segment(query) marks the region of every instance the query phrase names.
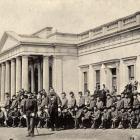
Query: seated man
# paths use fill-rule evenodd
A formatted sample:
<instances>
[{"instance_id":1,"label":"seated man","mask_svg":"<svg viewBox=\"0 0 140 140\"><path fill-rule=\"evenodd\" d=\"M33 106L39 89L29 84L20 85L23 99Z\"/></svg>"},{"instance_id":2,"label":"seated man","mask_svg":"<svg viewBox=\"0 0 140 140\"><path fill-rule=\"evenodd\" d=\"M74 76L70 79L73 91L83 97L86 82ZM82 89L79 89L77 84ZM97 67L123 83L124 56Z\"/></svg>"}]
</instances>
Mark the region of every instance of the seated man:
<instances>
[{"instance_id":1,"label":"seated man","mask_svg":"<svg viewBox=\"0 0 140 140\"><path fill-rule=\"evenodd\" d=\"M46 123L47 115L45 111L43 110L45 109L40 108L40 113L38 115L38 126L39 128L43 128Z\"/></svg>"},{"instance_id":2,"label":"seated man","mask_svg":"<svg viewBox=\"0 0 140 140\"><path fill-rule=\"evenodd\" d=\"M126 110L127 109L121 108L121 111L119 113L120 122L118 128L120 129L129 127L128 126L128 114Z\"/></svg>"},{"instance_id":3,"label":"seated man","mask_svg":"<svg viewBox=\"0 0 140 140\"><path fill-rule=\"evenodd\" d=\"M119 121L118 111L115 106L112 106L111 109L111 118L112 128L114 128L118 127Z\"/></svg>"},{"instance_id":4,"label":"seated man","mask_svg":"<svg viewBox=\"0 0 140 140\"><path fill-rule=\"evenodd\" d=\"M21 114L19 118L20 120L19 125L17 126L22 127L26 127L26 117L23 112L19 113Z\"/></svg>"},{"instance_id":5,"label":"seated man","mask_svg":"<svg viewBox=\"0 0 140 140\"><path fill-rule=\"evenodd\" d=\"M19 108L14 108L14 110L10 111L8 115L7 125L11 127L17 127L19 123L20 119L20 113L18 109Z\"/></svg>"},{"instance_id":6,"label":"seated man","mask_svg":"<svg viewBox=\"0 0 140 140\"><path fill-rule=\"evenodd\" d=\"M108 107L104 107L104 108L101 120L102 120L102 124L100 125L100 129L101 128L105 129L110 127L111 118L111 114L110 111L106 108Z\"/></svg>"},{"instance_id":7,"label":"seated man","mask_svg":"<svg viewBox=\"0 0 140 140\"><path fill-rule=\"evenodd\" d=\"M91 126L91 116L92 112L87 109L89 108L85 107L84 107L81 120L82 120L81 128L90 128Z\"/></svg>"},{"instance_id":8,"label":"seated man","mask_svg":"<svg viewBox=\"0 0 140 140\"><path fill-rule=\"evenodd\" d=\"M11 115L13 122L12 126L14 127L17 127L19 123L21 114L20 115L20 110L19 112L18 108L14 108L14 112L13 110Z\"/></svg>"},{"instance_id":9,"label":"seated man","mask_svg":"<svg viewBox=\"0 0 140 140\"><path fill-rule=\"evenodd\" d=\"M129 108L127 112L128 112L128 120L130 130L131 128L135 128L137 125L137 120L134 110L135 109Z\"/></svg>"},{"instance_id":10,"label":"seated man","mask_svg":"<svg viewBox=\"0 0 140 140\"><path fill-rule=\"evenodd\" d=\"M1 109L1 106L0 109L0 126L4 126L5 117L4 113Z\"/></svg>"},{"instance_id":11,"label":"seated man","mask_svg":"<svg viewBox=\"0 0 140 140\"><path fill-rule=\"evenodd\" d=\"M101 122L101 111L96 107L98 106L94 106L93 110L94 108L94 111L91 117L92 117L92 122L91 120L92 124L91 128L94 129L98 128Z\"/></svg>"}]
</instances>

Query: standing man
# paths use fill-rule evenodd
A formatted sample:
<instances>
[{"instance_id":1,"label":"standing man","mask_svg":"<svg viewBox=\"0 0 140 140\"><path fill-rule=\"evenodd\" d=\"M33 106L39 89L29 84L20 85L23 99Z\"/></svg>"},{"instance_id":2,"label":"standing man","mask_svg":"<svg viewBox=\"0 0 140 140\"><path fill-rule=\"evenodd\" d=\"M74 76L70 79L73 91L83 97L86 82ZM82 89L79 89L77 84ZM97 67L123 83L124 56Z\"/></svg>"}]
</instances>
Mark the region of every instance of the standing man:
<instances>
[{"instance_id":1,"label":"standing man","mask_svg":"<svg viewBox=\"0 0 140 140\"><path fill-rule=\"evenodd\" d=\"M50 118L50 121L51 125L50 123L52 131L54 131L54 128L56 128L57 130L58 126L58 109L61 105L61 102L59 96L53 91L55 90L50 90L50 95L48 97L48 110Z\"/></svg>"},{"instance_id":2,"label":"standing man","mask_svg":"<svg viewBox=\"0 0 140 140\"><path fill-rule=\"evenodd\" d=\"M24 103L23 111L26 116L27 125L28 131L28 135L26 136L30 136L33 137L34 135L35 120L35 119L37 112L38 108L37 107L37 102L33 97L31 93L29 93L28 96L28 98Z\"/></svg>"}]
</instances>

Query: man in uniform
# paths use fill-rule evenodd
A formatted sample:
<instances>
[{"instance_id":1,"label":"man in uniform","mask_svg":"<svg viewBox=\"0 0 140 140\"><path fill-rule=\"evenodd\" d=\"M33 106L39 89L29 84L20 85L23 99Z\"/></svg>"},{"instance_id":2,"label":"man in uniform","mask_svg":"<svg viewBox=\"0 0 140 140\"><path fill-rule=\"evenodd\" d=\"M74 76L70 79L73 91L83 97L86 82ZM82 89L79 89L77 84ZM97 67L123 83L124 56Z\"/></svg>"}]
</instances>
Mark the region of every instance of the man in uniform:
<instances>
[{"instance_id":1,"label":"man in uniform","mask_svg":"<svg viewBox=\"0 0 140 140\"><path fill-rule=\"evenodd\" d=\"M81 126L81 128L90 128L91 126L91 118L92 112L88 110L89 109L85 106L83 109L81 121L82 121Z\"/></svg>"},{"instance_id":2,"label":"man in uniform","mask_svg":"<svg viewBox=\"0 0 140 140\"><path fill-rule=\"evenodd\" d=\"M94 106L94 110L93 108L94 112L91 117L92 117L92 122L91 120L92 124L91 128L94 129L98 128L101 122L101 113L100 109L97 108L97 106Z\"/></svg>"},{"instance_id":3,"label":"man in uniform","mask_svg":"<svg viewBox=\"0 0 140 140\"><path fill-rule=\"evenodd\" d=\"M100 98L98 95L96 105L99 110L102 111L103 109L103 102Z\"/></svg>"},{"instance_id":4,"label":"man in uniform","mask_svg":"<svg viewBox=\"0 0 140 140\"><path fill-rule=\"evenodd\" d=\"M101 117L102 121L102 125L101 123L100 127L101 128L105 129L110 127L111 115L111 114L107 107L104 107L103 114L102 115L102 119Z\"/></svg>"},{"instance_id":5,"label":"man in uniform","mask_svg":"<svg viewBox=\"0 0 140 140\"><path fill-rule=\"evenodd\" d=\"M137 97L137 94L134 94L133 97L133 108L136 119L137 124L138 124L140 120L139 121L140 108L140 102Z\"/></svg>"},{"instance_id":6,"label":"man in uniform","mask_svg":"<svg viewBox=\"0 0 140 140\"><path fill-rule=\"evenodd\" d=\"M113 104L113 100L110 94L107 94L107 100L106 105L107 109L111 108L111 107Z\"/></svg>"},{"instance_id":7,"label":"man in uniform","mask_svg":"<svg viewBox=\"0 0 140 140\"><path fill-rule=\"evenodd\" d=\"M118 129L127 128L128 122L128 116L127 109L121 108L121 111L119 113L120 122L118 128L120 128Z\"/></svg>"},{"instance_id":8,"label":"man in uniform","mask_svg":"<svg viewBox=\"0 0 140 140\"><path fill-rule=\"evenodd\" d=\"M69 127L72 128L73 128L74 124L74 119L76 115L76 109L75 111L76 105L76 101L75 97L74 92L70 92L69 95L70 95L70 99L68 101L68 105L69 119Z\"/></svg>"},{"instance_id":9,"label":"man in uniform","mask_svg":"<svg viewBox=\"0 0 140 140\"><path fill-rule=\"evenodd\" d=\"M96 98L95 100L94 95L91 95L88 108L90 111L94 111L94 106L96 106Z\"/></svg>"},{"instance_id":10,"label":"man in uniform","mask_svg":"<svg viewBox=\"0 0 140 140\"><path fill-rule=\"evenodd\" d=\"M131 100L128 96L128 93L125 94L124 103L124 108L127 109L131 107Z\"/></svg>"},{"instance_id":11,"label":"man in uniform","mask_svg":"<svg viewBox=\"0 0 140 140\"><path fill-rule=\"evenodd\" d=\"M115 106L112 106L111 109L111 121L112 127L111 128L113 129L118 127L119 123L119 118L118 111Z\"/></svg>"},{"instance_id":12,"label":"man in uniform","mask_svg":"<svg viewBox=\"0 0 140 140\"><path fill-rule=\"evenodd\" d=\"M56 93L52 90L50 91L50 95L48 95L48 110L50 118L50 126L52 131L54 131L55 127L57 131L58 127L58 107L62 106L61 105L60 99Z\"/></svg>"},{"instance_id":13,"label":"man in uniform","mask_svg":"<svg viewBox=\"0 0 140 140\"><path fill-rule=\"evenodd\" d=\"M4 126L5 117L4 113L1 108L0 106L0 126Z\"/></svg>"},{"instance_id":14,"label":"man in uniform","mask_svg":"<svg viewBox=\"0 0 140 140\"><path fill-rule=\"evenodd\" d=\"M75 128L76 128L80 127L81 123L81 118L83 110L83 108L85 105L85 99L82 94L82 92L78 92L79 98L77 106L77 109L75 119Z\"/></svg>"},{"instance_id":15,"label":"man in uniform","mask_svg":"<svg viewBox=\"0 0 140 140\"><path fill-rule=\"evenodd\" d=\"M67 112L68 106L68 100L66 96L66 93L64 92L62 92L61 97L62 95L61 101L62 103L61 108L62 116L61 121L61 125L64 129L68 128L68 110Z\"/></svg>"},{"instance_id":16,"label":"man in uniform","mask_svg":"<svg viewBox=\"0 0 140 140\"><path fill-rule=\"evenodd\" d=\"M31 93L29 93L28 96L28 98L24 103L23 111L26 116L27 125L28 131L28 135L26 136L30 136L33 137L34 135L35 120L36 115L38 110L37 103L37 102L33 97Z\"/></svg>"},{"instance_id":17,"label":"man in uniform","mask_svg":"<svg viewBox=\"0 0 140 140\"><path fill-rule=\"evenodd\" d=\"M121 99L121 95L117 95L116 108L118 111L122 110L120 109L124 107L124 100Z\"/></svg>"},{"instance_id":18,"label":"man in uniform","mask_svg":"<svg viewBox=\"0 0 140 140\"><path fill-rule=\"evenodd\" d=\"M11 100L9 94L10 93L5 93L6 97L5 103L4 106L5 111L4 109L5 118L7 121L8 117L7 119L8 115L8 114L11 104Z\"/></svg>"}]
</instances>

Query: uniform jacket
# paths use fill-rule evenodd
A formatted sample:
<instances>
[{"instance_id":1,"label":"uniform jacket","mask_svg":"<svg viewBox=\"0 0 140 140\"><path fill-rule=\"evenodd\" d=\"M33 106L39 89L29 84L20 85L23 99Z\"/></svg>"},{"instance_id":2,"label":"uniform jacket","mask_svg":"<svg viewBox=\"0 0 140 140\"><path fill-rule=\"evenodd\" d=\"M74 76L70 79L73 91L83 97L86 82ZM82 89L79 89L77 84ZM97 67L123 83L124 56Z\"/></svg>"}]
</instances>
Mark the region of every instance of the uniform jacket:
<instances>
[{"instance_id":1,"label":"uniform jacket","mask_svg":"<svg viewBox=\"0 0 140 140\"><path fill-rule=\"evenodd\" d=\"M131 106L131 99L129 98L125 98L123 99L124 101L124 108L130 108Z\"/></svg>"},{"instance_id":2,"label":"uniform jacket","mask_svg":"<svg viewBox=\"0 0 140 140\"><path fill-rule=\"evenodd\" d=\"M81 108L85 106L85 99L82 95L82 97L80 97L78 103L78 107Z\"/></svg>"},{"instance_id":3,"label":"uniform jacket","mask_svg":"<svg viewBox=\"0 0 140 140\"><path fill-rule=\"evenodd\" d=\"M38 109L37 105L37 101L34 99L28 99L30 98L26 99L26 102L25 100L23 110L24 114L27 114L25 115L30 116L31 113L37 113Z\"/></svg>"},{"instance_id":4,"label":"uniform jacket","mask_svg":"<svg viewBox=\"0 0 140 140\"><path fill-rule=\"evenodd\" d=\"M71 109L76 107L76 100L74 96L72 99L71 97L69 101L68 99L68 107Z\"/></svg>"},{"instance_id":5,"label":"uniform jacket","mask_svg":"<svg viewBox=\"0 0 140 140\"><path fill-rule=\"evenodd\" d=\"M68 99L66 97L61 99L62 105L61 106L62 110L65 109L69 108L68 107Z\"/></svg>"},{"instance_id":6,"label":"uniform jacket","mask_svg":"<svg viewBox=\"0 0 140 140\"><path fill-rule=\"evenodd\" d=\"M94 106L96 106L96 100L94 99L95 100L90 100L89 109L89 110L93 110Z\"/></svg>"},{"instance_id":7,"label":"uniform jacket","mask_svg":"<svg viewBox=\"0 0 140 140\"><path fill-rule=\"evenodd\" d=\"M116 105L117 110L119 110L124 107L124 100L117 100Z\"/></svg>"},{"instance_id":8,"label":"uniform jacket","mask_svg":"<svg viewBox=\"0 0 140 140\"><path fill-rule=\"evenodd\" d=\"M10 97L8 97L5 102L4 108L7 109L9 109L11 105L11 101Z\"/></svg>"},{"instance_id":9,"label":"uniform jacket","mask_svg":"<svg viewBox=\"0 0 140 140\"><path fill-rule=\"evenodd\" d=\"M119 115L118 117L118 111L116 109L115 111L111 111L111 119L118 119Z\"/></svg>"},{"instance_id":10,"label":"uniform jacket","mask_svg":"<svg viewBox=\"0 0 140 140\"><path fill-rule=\"evenodd\" d=\"M46 96L44 99L42 99L40 106L42 108L44 108L46 105L47 107L48 99Z\"/></svg>"},{"instance_id":11,"label":"uniform jacket","mask_svg":"<svg viewBox=\"0 0 140 140\"><path fill-rule=\"evenodd\" d=\"M113 100L114 99L111 98L107 99L106 106L108 108L110 108L113 104Z\"/></svg>"},{"instance_id":12,"label":"uniform jacket","mask_svg":"<svg viewBox=\"0 0 140 140\"><path fill-rule=\"evenodd\" d=\"M15 98L13 101L12 99L12 103L10 107L11 110L18 107L18 102Z\"/></svg>"},{"instance_id":13,"label":"uniform jacket","mask_svg":"<svg viewBox=\"0 0 140 140\"><path fill-rule=\"evenodd\" d=\"M103 107L103 102L101 101L97 101L96 104L98 109L102 109Z\"/></svg>"},{"instance_id":14,"label":"uniform jacket","mask_svg":"<svg viewBox=\"0 0 140 140\"><path fill-rule=\"evenodd\" d=\"M101 115L101 111L99 110L96 111L95 110L92 116L94 117L94 119L98 120L96 119L100 119Z\"/></svg>"},{"instance_id":15,"label":"uniform jacket","mask_svg":"<svg viewBox=\"0 0 140 140\"><path fill-rule=\"evenodd\" d=\"M0 114L0 119L4 119L5 117L4 113L1 109Z\"/></svg>"},{"instance_id":16,"label":"uniform jacket","mask_svg":"<svg viewBox=\"0 0 140 140\"><path fill-rule=\"evenodd\" d=\"M108 110L107 112L103 112L102 116L103 120L107 120L111 119L111 114Z\"/></svg>"}]
</instances>

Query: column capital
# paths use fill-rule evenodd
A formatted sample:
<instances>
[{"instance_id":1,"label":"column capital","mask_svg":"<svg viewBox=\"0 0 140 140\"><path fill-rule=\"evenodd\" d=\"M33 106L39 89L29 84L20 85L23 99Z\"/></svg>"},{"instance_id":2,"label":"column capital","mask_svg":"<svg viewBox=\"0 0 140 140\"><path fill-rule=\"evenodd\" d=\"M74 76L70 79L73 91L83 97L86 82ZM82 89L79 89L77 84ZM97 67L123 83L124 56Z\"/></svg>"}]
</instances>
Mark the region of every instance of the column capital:
<instances>
[{"instance_id":1,"label":"column capital","mask_svg":"<svg viewBox=\"0 0 140 140\"><path fill-rule=\"evenodd\" d=\"M30 56L28 55L21 55L22 58L28 58Z\"/></svg>"},{"instance_id":2,"label":"column capital","mask_svg":"<svg viewBox=\"0 0 140 140\"><path fill-rule=\"evenodd\" d=\"M43 58L49 58L49 55L43 55Z\"/></svg>"},{"instance_id":3,"label":"column capital","mask_svg":"<svg viewBox=\"0 0 140 140\"><path fill-rule=\"evenodd\" d=\"M53 55L53 58L58 59L62 59L64 57L61 55Z\"/></svg>"},{"instance_id":4,"label":"column capital","mask_svg":"<svg viewBox=\"0 0 140 140\"><path fill-rule=\"evenodd\" d=\"M5 62L4 62L0 64L3 66L5 66Z\"/></svg>"},{"instance_id":5,"label":"column capital","mask_svg":"<svg viewBox=\"0 0 140 140\"><path fill-rule=\"evenodd\" d=\"M12 57L11 62L15 62L15 60L17 59L13 58Z\"/></svg>"}]
</instances>

